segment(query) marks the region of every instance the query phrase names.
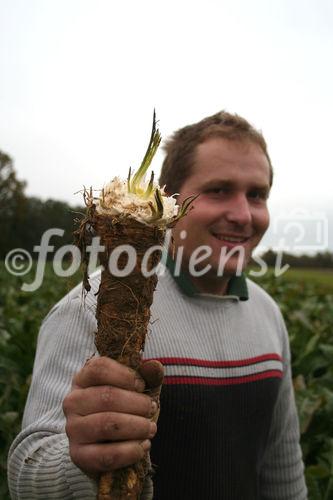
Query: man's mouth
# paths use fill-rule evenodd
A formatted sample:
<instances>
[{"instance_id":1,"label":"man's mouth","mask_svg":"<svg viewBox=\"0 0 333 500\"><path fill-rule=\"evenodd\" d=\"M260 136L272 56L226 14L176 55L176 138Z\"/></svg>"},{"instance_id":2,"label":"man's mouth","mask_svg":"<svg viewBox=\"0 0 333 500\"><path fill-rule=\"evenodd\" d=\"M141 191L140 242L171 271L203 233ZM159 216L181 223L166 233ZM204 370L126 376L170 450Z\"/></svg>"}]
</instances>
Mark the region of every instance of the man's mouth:
<instances>
[{"instance_id":1,"label":"man's mouth","mask_svg":"<svg viewBox=\"0 0 333 500\"><path fill-rule=\"evenodd\" d=\"M218 233L212 233L214 237L221 241L226 242L233 244L243 244L247 242L249 238L249 236L232 236L224 234Z\"/></svg>"}]
</instances>

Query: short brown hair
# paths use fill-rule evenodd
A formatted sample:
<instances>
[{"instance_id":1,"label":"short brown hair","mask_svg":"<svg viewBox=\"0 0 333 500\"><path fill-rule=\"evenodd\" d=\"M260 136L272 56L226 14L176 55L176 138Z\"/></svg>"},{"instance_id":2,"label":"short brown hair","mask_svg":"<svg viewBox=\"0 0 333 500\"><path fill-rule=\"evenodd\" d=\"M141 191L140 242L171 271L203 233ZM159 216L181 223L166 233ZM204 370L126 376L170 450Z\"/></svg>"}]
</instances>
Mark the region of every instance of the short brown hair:
<instances>
[{"instance_id":1,"label":"short brown hair","mask_svg":"<svg viewBox=\"0 0 333 500\"><path fill-rule=\"evenodd\" d=\"M212 137L219 137L234 141L250 141L260 146L266 156L269 163L270 171L270 185L272 185L273 175L273 171L271 161L267 149L266 142L261 132L256 129L246 120L236 114L231 114L225 111L221 111L198 122L184 127L178 130L168 139L163 147L166 154L162 167L159 182L160 186L166 186L166 191L170 194L179 193L184 181L189 177L194 160L194 154L197 145Z\"/></svg>"}]
</instances>

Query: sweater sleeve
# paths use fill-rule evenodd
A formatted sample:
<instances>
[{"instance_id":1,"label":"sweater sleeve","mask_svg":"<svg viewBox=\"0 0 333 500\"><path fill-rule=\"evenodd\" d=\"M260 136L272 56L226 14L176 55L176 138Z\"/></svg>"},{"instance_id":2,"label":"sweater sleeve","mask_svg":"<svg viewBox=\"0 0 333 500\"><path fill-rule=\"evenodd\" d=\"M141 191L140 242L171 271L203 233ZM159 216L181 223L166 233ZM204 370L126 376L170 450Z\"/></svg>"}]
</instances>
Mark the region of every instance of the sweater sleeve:
<instances>
[{"instance_id":1,"label":"sweater sleeve","mask_svg":"<svg viewBox=\"0 0 333 500\"><path fill-rule=\"evenodd\" d=\"M62 409L62 402L65 396L70 390L72 377L83 365L86 360L94 353L94 333L96 326L94 315L82 304L80 299L67 297L58 304L44 320L39 335L31 385L25 409L21 431L13 443L9 452L8 469L8 481L11 495L13 499L51 498L64 499L78 498L89 499L96 497L96 484L74 465L69 456L69 448L67 436L65 432L65 419Z\"/></svg>"},{"instance_id":2,"label":"sweater sleeve","mask_svg":"<svg viewBox=\"0 0 333 500\"><path fill-rule=\"evenodd\" d=\"M287 331L281 315L278 316L279 330L282 336L284 367L283 376L274 412L272 425L267 448L263 460L261 472L261 500L307 500L307 490L304 477L304 468L301 449L299 442L300 438L298 418L293 389L291 371L289 341Z\"/></svg>"},{"instance_id":3,"label":"sweater sleeve","mask_svg":"<svg viewBox=\"0 0 333 500\"><path fill-rule=\"evenodd\" d=\"M68 438L65 432L65 417L62 410L63 399L70 390L73 376L95 352L94 335L97 327L94 310L94 303L91 299L84 303L79 296L72 294L57 304L45 319L39 333L32 380L24 414L21 431L13 443L9 452L8 467L8 482L12 499L26 500L37 499L76 499L91 500L97 497L97 484L80 470L70 459ZM150 477L147 477L140 500L152 500L152 483Z\"/></svg>"}]
</instances>

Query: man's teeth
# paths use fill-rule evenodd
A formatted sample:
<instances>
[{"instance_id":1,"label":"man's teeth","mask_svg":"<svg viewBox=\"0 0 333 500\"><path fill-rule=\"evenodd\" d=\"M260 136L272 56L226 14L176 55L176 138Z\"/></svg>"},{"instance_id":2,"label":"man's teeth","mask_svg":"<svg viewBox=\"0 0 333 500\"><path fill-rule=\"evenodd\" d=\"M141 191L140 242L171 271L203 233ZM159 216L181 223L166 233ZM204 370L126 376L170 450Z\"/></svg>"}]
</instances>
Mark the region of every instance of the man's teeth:
<instances>
[{"instance_id":1,"label":"man's teeth","mask_svg":"<svg viewBox=\"0 0 333 500\"><path fill-rule=\"evenodd\" d=\"M218 239L220 240L227 241L235 243L241 243L245 242L247 238L240 238L224 236L224 235L215 234L214 236Z\"/></svg>"}]
</instances>

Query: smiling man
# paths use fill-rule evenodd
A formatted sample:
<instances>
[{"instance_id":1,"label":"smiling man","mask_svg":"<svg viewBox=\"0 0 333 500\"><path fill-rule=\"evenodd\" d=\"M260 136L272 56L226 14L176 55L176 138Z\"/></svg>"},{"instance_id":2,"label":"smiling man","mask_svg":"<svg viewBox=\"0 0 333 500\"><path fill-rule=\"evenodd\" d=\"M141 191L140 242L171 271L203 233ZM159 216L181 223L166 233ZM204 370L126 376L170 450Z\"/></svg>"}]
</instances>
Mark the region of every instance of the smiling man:
<instances>
[{"instance_id":1,"label":"smiling man","mask_svg":"<svg viewBox=\"0 0 333 500\"><path fill-rule=\"evenodd\" d=\"M179 221L173 232L176 249L183 244L186 237L183 258L183 266L191 275L200 290L224 294L226 290L229 279L239 269L243 269L248 264L253 250L258 244L268 227L269 219L267 200L271 183L271 169L269 159L260 146L247 138L234 140L212 135L197 145L189 177L178 187L180 192L178 203L182 202L188 196L197 195L198 197L193 204L193 208L186 217ZM198 280L189 269L191 258L200 246L206 252L208 257L200 262L200 267L207 269Z\"/></svg>"},{"instance_id":2,"label":"smiling man","mask_svg":"<svg viewBox=\"0 0 333 500\"><path fill-rule=\"evenodd\" d=\"M31 387L23 421L23 430L12 445L9 463L9 482L13 498L95 498L100 473L135 463L150 450L154 482L147 476L141 500L307 500L299 438L299 429L292 384L288 335L279 309L271 297L242 274L269 223L267 200L272 183L272 167L263 136L243 118L223 111L176 132L166 145L166 156L159 181L170 193L179 192L179 201L191 195L197 195L190 213L175 226L165 274L160 276L151 311L151 332L146 342L143 363L138 374L108 358L95 356L94 344L96 296L100 281L99 274L91 278L92 289L82 308L81 287L77 287L52 309L41 327ZM151 419L156 410L164 365L164 373L158 429Z\"/></svg>"},{"instance_id":3,"label":"smiling man","mask_svg":"<svg viewBox=\"0 0 333 500\"><path fill-rule=\"evenodd\" d=\"M157 466L154 482L155 495L158 500L176 499L253 500L303 500L307 497L299 439L299 432L292 385L288 336L278 307L264 291L242 274L269 225L267 201L273 180L272 166L263 135L242 118L223 111L177 131L165 145L166 155L159 180L169 193L178 192L178 203L195 194L192 211L173 228L173 245L168 262L169 273L158 287L159 299L154 302L154 317L160 318L146 352L147 357L161 360L166 370L161 397L161 414L156 438L152 442L151 459ZM166 310L168 319L163 321Z\"/></svg>"}]
</instances>

